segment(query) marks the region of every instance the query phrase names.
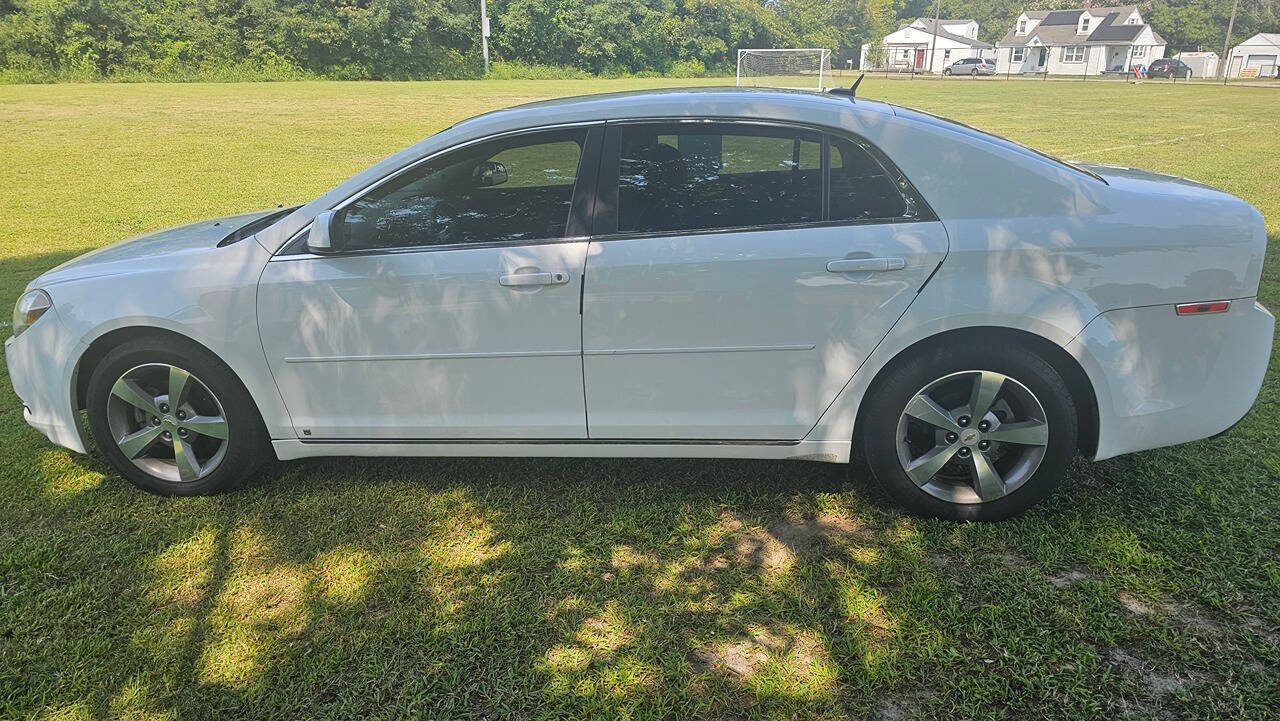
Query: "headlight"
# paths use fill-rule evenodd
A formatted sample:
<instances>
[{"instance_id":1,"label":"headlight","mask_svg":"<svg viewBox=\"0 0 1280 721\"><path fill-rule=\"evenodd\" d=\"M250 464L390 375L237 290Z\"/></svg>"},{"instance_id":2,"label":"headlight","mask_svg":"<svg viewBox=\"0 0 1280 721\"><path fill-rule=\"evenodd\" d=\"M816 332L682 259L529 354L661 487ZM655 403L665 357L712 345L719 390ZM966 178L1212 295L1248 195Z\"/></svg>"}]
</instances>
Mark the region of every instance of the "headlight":
<instances>
[{"instance_id":1,"label":"headlight","mask_svg":"<svg viewBox=\"0 0 1280 721\"><path fill-rule=\"evenodd\" d=\"M14 336L21 334L24 330L35 322L48 310L52 307L52 301L49 295L43 290L32 290L21 297L16 303L13 316L12 332Z\"/></svg>"}]
</instances>

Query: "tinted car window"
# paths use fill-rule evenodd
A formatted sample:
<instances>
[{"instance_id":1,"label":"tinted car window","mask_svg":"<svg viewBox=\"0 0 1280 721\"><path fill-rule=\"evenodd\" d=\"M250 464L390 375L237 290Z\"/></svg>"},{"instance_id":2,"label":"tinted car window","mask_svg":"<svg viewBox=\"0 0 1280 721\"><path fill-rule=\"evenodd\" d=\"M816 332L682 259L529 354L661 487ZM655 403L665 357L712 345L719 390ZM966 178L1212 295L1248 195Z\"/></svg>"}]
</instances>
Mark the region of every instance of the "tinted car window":
<instances>
[{"instance_id":1,"label":"tinted car window","mask_svg":"<svg viewBox=\"0 0 1280 721\"><path fill-rule=\"evenodd\" d=\"M821 135L815 131L732 124L699 123L693 124L636 124L622 127L618 190L618 232L692 231L723 228L821 221Z\"/></svg>"},{"instance_id":2,"label":"tinted car window","mask_svg":"<svg viewBox=\"0 0 1280 721\"><path fill-rule=\"evenodd\" d=\"M882 166L860 145L844 138L832 137L830 141L830 220L887 220L914 216L915 210L905 199Z\"/></svg>"},{"instance_id":3,"label":"tinted car window","mask_svg":"<svg viewBox=\"0 0 1280 721\"><path fill-rule=\"evenodd\" d=\"M546 239L564 235L586 130L568 130L526 135L481 144L448 154L377 188L342 211L346 247L352 250Z\"/></svg>"}]
</instances>

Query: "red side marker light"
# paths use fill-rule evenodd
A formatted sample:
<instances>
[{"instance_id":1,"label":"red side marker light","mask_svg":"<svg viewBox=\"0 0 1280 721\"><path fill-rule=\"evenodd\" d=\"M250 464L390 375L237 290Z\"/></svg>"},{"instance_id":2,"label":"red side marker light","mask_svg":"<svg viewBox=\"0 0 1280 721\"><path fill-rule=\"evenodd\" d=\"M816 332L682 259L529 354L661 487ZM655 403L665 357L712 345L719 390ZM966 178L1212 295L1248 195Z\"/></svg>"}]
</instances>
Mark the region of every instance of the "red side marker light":
<instances>
[{"instance_id":1,"label":"red side marker light","mask_svg":"<svg viewBox=\"0 0 1280 721\"><path fill-rule=\"evenodd\" d=\"M1191 315L1221 313L1225 312L1229 309L1231 301L1227 300L1217 301L1198 303L1189 303L1176 305L1176 313L1179 315Z\"/></svg>"}]
</instances>

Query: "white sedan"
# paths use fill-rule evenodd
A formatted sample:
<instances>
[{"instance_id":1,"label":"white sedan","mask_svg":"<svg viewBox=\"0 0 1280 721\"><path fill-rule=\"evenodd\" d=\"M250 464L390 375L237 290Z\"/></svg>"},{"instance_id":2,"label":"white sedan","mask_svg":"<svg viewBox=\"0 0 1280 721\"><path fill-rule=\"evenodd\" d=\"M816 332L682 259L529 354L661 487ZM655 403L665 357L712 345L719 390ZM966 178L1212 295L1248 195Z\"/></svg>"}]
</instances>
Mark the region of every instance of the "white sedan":
<instances>
[{"instance_id":1,"label":"white sedan","mask_svg":"<svg viewBox=\"0 0 1280 721\"><path fill-rule=\"evenodd\" d=\"M325 456L644 456L867 461L882 487L912 512L956 519L1000 519L1022 511L1053 490L1077 451L1098 460L1225 432L1249 410L1259 391L1270 355L1274 318L1256 302L1265 246L1264 222L1257 210L1233 196L1194 182L1126 168L1070 165L997 137L913 110L841 95L716 88L604 95L531 104L469 119L402 151L303 206L193 224L106 247L40 275L18 302L5 355L27 421L55 443L85 453L80 411L98 448L125 479L159 494L204 494L237 485L265 460Z\"/></svg>"}]
</instances>

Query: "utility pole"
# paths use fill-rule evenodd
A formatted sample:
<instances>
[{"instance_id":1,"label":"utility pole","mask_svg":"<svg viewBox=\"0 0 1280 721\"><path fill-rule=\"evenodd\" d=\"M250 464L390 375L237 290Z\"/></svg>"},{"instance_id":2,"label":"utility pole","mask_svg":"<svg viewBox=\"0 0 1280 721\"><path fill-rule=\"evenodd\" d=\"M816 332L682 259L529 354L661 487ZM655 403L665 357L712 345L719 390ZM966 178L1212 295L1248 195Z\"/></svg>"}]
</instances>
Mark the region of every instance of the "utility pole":
<instances>
[{"instance_id":1,"label":"utility pole","mask_svg":"<svg viewBox=\"0 0 1280 721\"><path fill-rule=\"evenodd\" d=\"M940 0L935 0L935 7L934 24L932 30L932 38L929 56L928 70L932 72L936 48L937 34L939 29L938 24L940 16Z\"/></svg>"},{"instance_id":2,"label":"utility pole","mask_svg":"<svg viewBox=\"0 0 1280 721\"><path fill-rule=\"evenodd\" d=\"M482 26L481 28L482 36L482 48L484 64L484 72L487 76L489 69L490 60L489 56L488 39L490 35L490 25L486 7L486 0L480 0L480 10Z\"/></svg>"},{"instance_id":3,"label":"utility pole","mask_svg":"<svg viewBox=\"0 0 1280 721\"><path fill-rule=\"evenodd\" d=\"M1219 63L1219 69L1222 75L1225 84L1228 76L1230 61L1229 54L1230 41L1239 4L1239 0L1235 0L1228 25L1224 47L1224 51Z\"/></svg>"}]
</instances>

